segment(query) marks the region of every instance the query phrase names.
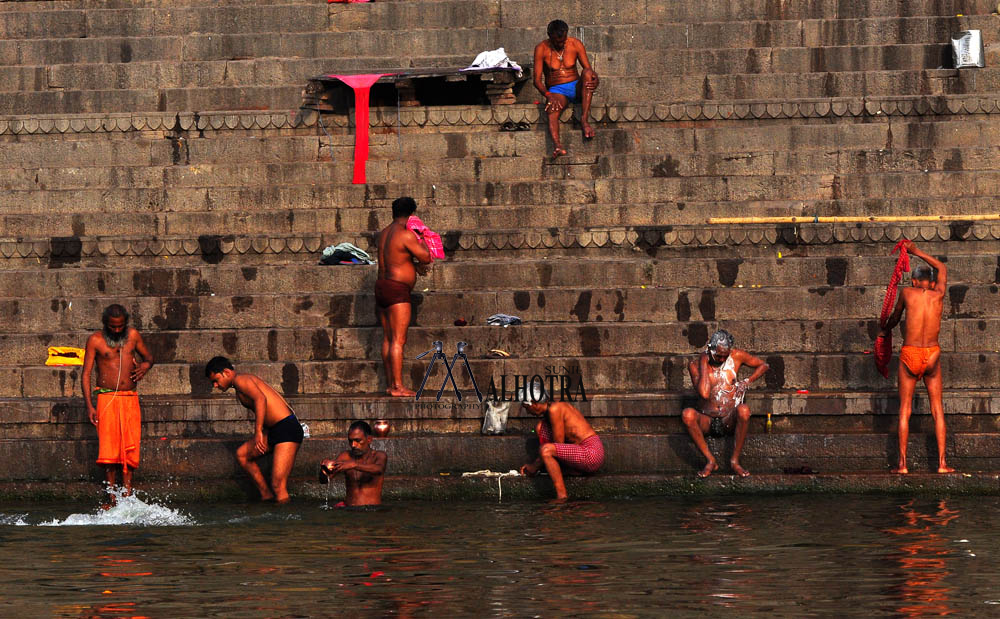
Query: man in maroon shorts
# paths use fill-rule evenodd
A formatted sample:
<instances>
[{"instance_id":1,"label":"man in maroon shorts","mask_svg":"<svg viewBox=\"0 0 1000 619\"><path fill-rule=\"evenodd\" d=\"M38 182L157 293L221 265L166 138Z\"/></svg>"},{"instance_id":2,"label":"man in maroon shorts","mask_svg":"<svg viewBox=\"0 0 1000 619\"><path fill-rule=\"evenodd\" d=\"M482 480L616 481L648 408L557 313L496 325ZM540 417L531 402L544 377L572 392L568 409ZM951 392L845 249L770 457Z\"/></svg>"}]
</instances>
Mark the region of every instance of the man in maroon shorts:
<instances>
[{"instance_id":1,"label":"man in maroon shorts","mask_svg":"<svg viewBox=\"0 0 1000 619\"><path fill-rule=\"evenodd\" d=\"M568 497L560 463L579 473L589 474L597 472L604 463L604 447L600 438L578 409L565 402L550 402L546 393L537 383L531 383L530 400L526 397L522 404L530 413L544 418L536 427L540 445L539 456L534 462L521 466L521 475L532 476L538 473L543 464L553 482L558 502L565 502Z\"/></svg>"},{"instance_id":2,"label":"man in maroon shorts","mask_svg":"<svg viewBox=\"0 0 1000 619\"><path fill-rule=\"evenodd\" d=\"M416 209L416 204L412 197L402 197L395 200L392 205L393 221L377 236L378 268L378 278L375 284L375 296L377 317L383 329L382 356L389 395L399 397L414 396L415 392L403 387L401 376L404 346L411 317L411 293L417 274L426 274L431 258L429 250L405 224Z\"/></svg>"}]
</instances>

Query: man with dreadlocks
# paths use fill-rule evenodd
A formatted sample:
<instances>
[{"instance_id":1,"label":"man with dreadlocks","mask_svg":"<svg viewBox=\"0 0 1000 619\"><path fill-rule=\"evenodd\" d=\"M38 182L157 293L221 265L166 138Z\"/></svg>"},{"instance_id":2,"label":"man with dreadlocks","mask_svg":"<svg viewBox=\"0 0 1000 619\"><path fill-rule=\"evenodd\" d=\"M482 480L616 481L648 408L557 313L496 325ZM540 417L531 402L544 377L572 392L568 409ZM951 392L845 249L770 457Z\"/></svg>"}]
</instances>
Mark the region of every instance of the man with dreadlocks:
<instances>
[{"instance_id":1,"label":"man with dreadlocks","mask_svg":"<svg viewBox=\"0 0 1000 619\"><path fill-rule=\"evenodd\" d=\"M111 490L117 483L117 470L122 469L122 482L126 495L132 492L132 471L138 467L141 419L138 396L135 390L138 382L144 377L153 365L153 360L138 330L128 325L129 315L125 308L117 303L107 307L102 314L102 330L91 334L86 343L82 381L84 398L90 422L97 427L99 442L98 463L105 467L110 503L115 502ZM96 361L98 387L91 392L91 375Z\"/></svg>"},{"instance_id":2,"label":"man with dreadlocks","mask_svg":"<svg viewBox=\"0 0 1000 619\"><path fill-rule=\"evenodd\" d=\"M695 444L708 461L698 476L707 477L719 467L706 442L705 433L717 437L735 433L733 454L730 462L733 472L743 478L751 474L740 465L739 459L747 434L751 411L743 401L748 385L761 377L769 368L767 363L744 350L733 347L734 337L725 330L719 330L712 335L705 351L688 365L692 382L701 400L699 409L687 408L682 412L682 420ZM737 380L740 368L745 365L755 370L747 379Z\"/></svg>"}]
</instances>

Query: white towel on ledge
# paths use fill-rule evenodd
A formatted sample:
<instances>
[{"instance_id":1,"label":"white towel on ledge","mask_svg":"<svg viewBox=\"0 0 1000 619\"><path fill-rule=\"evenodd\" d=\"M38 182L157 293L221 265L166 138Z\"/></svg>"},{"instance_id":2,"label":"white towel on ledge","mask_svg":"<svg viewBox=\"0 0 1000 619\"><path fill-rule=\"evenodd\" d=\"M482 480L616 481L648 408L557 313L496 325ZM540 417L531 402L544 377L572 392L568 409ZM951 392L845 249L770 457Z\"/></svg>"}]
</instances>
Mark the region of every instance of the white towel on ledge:
<instances>
[{"instance_id":1,"label":"white towel on ledge","mask_svg":"<svg viewBox=\"0 0 1000 619\"><path fill-rule=\"evenodd\" d=\"M463 70L493 68L509 68L521 71L521 67L516 63L509 59L503 47L496 49L479 53L471 65Z\"/></svg>"}]
</instances>

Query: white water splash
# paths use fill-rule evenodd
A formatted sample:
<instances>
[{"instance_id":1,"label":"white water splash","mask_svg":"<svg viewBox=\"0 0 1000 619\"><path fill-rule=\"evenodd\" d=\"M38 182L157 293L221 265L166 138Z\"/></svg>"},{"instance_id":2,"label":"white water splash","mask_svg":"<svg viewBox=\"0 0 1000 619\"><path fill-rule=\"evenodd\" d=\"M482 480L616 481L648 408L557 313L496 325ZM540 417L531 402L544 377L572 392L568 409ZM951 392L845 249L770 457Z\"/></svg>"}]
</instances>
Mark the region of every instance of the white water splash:
<instances>
[{"instance_id":1,"label":"white water splash","mask_svg":"<svg viewBox=\"0 0 1000 619\"><path fill-rule=\"evenodd\" d=\"M27 514L0 514L0 526L28 526L29 524L24 519Z\"/></svg>"},{"instance_id":2,"label":"white water splash","mask_svg":"<svg viewBox=\"0 0 1000 619\"><path fill-rule=\"evenodd\" d=\"M99 509L93 513L83 514L72 514L63 520L56 520L40 523L39 526L102 526L125 525L158 526L189 526L197 524L191 517L178 510L153 502L151 498L144 502L138 495L122 496L116 492L116 505L107 510Z\"/></svg>"}]
</instances>

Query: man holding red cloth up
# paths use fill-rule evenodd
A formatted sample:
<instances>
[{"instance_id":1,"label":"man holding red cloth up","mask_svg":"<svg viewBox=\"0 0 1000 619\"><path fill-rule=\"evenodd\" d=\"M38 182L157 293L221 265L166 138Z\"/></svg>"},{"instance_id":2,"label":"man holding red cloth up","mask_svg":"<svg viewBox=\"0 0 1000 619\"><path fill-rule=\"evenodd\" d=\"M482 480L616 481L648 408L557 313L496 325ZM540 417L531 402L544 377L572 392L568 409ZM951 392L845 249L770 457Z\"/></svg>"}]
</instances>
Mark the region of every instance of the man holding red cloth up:
<instances>
[{"instance_id":1,"label":"man holding red cloth up","mask_svg":"<svg viewBox=\"0 0 1000 619\"><path fill-rule=\"evenodd\" d=\"M901 290L894 312L883 322L880 339L891 347L891 331L900 321L905 310L907 318L904 341L900 354L898 385L900 403L898 432L899 448L899 466L893 471L902 474L908 473L906 454L913 395L917 381L923 378L928 394L938 448L938 473L951 473L955 470L947 466L945 457L946 431L942 399L942 379L940 361L940 347L938 342L947 280L947 266L917 248L912 241L903 240L901 249L927 262L930 266L918 266L911 273L912 287Z\"/></svg>"}]
</instances>

